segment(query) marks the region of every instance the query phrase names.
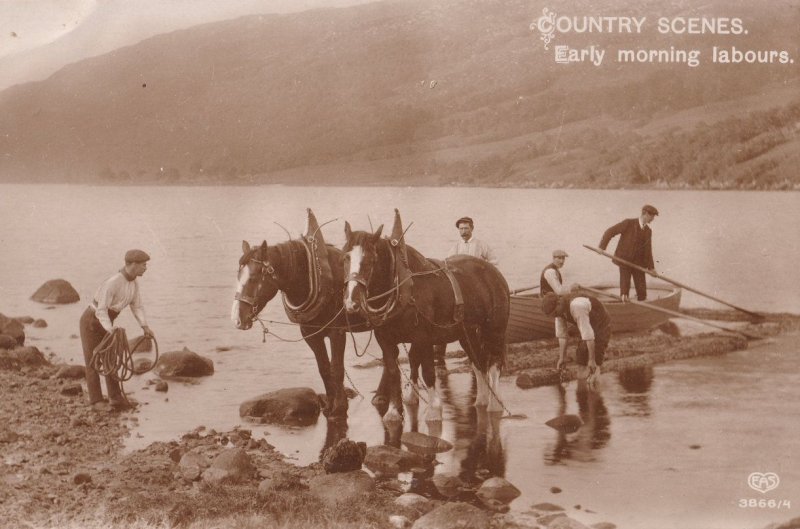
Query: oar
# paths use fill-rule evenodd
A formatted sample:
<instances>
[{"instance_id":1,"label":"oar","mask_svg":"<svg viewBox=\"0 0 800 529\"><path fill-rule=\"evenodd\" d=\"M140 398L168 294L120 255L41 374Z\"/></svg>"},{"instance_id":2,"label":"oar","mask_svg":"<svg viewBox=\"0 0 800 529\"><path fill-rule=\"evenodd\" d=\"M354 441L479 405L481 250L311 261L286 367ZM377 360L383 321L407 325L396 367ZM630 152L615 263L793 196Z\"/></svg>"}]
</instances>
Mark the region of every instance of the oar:
<instances>
[{"instance_id":1,"label":"oar","mask_svg":"<svg viewBox=\"0 0 800 529\"><path fill-rule=\"evenodd\" d=\"M727 332L739 334L751 340L760 340L762 337L750 334L740 330L731 329L727 327L710 322L699 318L647 303L634 300L628 300L627 303L638 305L649 309L671 315L675 317L682 318L698 322ZM622 301L621 297L614 294L581 285L580 289L599 295L603 295L617 300Z\"/></svg>"},{"instance_id":2,"label":"oar","mask_svg":"<svg viewBox=\"0 0 800 529\"><path fill-rule=\"evenodd\" d=\"M646 273L652 276L713 300L745 313L760 320L764 320L764 316L758 313L747 310L720 299L662 275L652 270L649 270L621 258L613 255L601 249L584 244L583 247L610 258L614 261Z\"/></svg>"},{"instance_id":3,"label":"oar","mask_svg":"<svg viewBox=\"0 0 800 529\"><path fill-rule=\"evenodd\" d=\"M541 287L539 286L541 285L536 285L534 286L530 286L517 289L511 291L509 295L514 295L523 292L533 290Z\"/></svg>"}]
</instances>

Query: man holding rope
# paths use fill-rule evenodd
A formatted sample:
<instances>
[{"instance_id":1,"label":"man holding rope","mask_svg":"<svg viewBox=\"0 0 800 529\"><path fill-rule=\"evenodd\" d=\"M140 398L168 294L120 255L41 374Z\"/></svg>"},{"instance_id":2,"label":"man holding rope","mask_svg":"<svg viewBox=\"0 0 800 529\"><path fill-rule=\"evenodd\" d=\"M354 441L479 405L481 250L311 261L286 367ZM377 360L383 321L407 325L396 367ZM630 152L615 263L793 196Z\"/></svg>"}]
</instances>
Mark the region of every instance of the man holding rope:
<instances>
[{"instance_id":1,"label":"man holding rope","mask_svg":"<svg viewBox=\"0 0 800 529\"><path fill-rule=\"evenodd\" d=\"M102 342L107 333L113 333L113 322L125 307L130 306L134 316L141 326L145 337L150 338L154 336L147 323L141 299L139 285L136 279L145 273L150 256L142 250L134 249L125 253L125 266L117 273L105 280L95 294L92 302L83 313L80 320L80 332L86 368L86 379L90 405L94 405L104 400L99 376L92 366L92 359L95 348ZM105 375L109 403L112 409L120 410L131 406L121 392L120 383L111 375Z\"/></svg>"}]
</instances>

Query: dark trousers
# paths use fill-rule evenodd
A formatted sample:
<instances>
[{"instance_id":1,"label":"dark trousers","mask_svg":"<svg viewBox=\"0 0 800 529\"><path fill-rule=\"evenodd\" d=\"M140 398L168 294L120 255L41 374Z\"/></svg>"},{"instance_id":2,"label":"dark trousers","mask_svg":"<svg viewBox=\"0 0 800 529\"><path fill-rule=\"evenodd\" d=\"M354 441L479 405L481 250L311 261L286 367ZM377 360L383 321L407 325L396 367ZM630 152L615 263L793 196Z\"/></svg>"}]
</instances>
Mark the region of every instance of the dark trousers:
<instances>
[{"instance_id":1,"label":"dark trousers","mask_svg":"<svg viewBox=\"0 0 800 529\"><path fill-rule=\"evenodd\" d=\"M645 273L626 266L619 266L620 280L620 296L629 296L631 276L633 279L634 285L638 301L644 301L647 297Z\"/></svg>"},{"instance_id":2,"label":"dark trousers","mask_svg":"<svg viewBox=\"0 0 800 529\"><path fill-rule=\"evenodd\" d=\"M606 327L599 330L595 330L595 361L598 366L602 365L604 361L605 352L611 337L610 327ZM588 347L585 341L581 340L576 350L576 363L579 365L584 366L588 365Z\"/></svg>"},{"instance_id":3,"label":"dark trousers","mask_svg":"<svg viewBox=\"0 0 800 529\"><path fill-rule=\"evenodd\" d=\"M80 333L83 349L86 371L85 376L90 404L100 402L103 398L99 375L91 366L91 361L94 349L98 346L107 333L98 320L92 307L87 307L80 319ZM119 402L123 400L119 383L112 376L105 376L108 396L110 402ZM113 311L109 311L112 323L116 317Z\"/></svg>"}]
</instances>

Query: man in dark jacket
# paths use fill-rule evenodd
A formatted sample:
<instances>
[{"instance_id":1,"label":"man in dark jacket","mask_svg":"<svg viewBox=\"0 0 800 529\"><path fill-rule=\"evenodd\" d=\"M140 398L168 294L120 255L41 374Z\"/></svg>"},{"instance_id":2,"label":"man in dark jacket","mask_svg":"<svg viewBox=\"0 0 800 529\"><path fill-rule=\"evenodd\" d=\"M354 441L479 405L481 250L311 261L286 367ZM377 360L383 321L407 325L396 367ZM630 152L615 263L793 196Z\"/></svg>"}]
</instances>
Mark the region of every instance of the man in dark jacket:
<instances>
[{"instance_id":1,"label":"man in dark jacket","mask_svg":"<svg viewBox=\"0 0 800 529\"><path fill-rule=\"evenodd\" d=\"M652 232L649 225L658 214L658 210L650 205L646 205L642 208L640 217L627 219L607 229L603 234L599 247L605 251L612 237L620 236L614 255L648 270L655 271L651 242ZM647 298L645 273L625 265L618 264L620 276L620 295L626 302L629 298L630 282L632 276L638 300L643 301Z\"/></svg>"}]
</instances>

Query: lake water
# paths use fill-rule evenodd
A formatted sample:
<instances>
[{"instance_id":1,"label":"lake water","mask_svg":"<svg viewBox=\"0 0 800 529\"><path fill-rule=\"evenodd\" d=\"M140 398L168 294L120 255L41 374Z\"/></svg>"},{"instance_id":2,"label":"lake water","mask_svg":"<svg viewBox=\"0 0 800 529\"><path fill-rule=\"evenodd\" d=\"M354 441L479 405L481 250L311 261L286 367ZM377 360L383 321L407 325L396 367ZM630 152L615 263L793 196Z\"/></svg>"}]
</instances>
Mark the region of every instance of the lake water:
<instances>
[{"instance_id":1,"label":"lake water","mask_svg":"<svg viewBox=\"0 0 800 529\"><path fill-rule=\"evenodd\" d=\"M10 316L29 315L49 321L47 329L26 328L29 343L70 362L82 363L77 320L101 281L120 267L124 251L137 246L153 256L141 283L148 316L163 352L186 347L214 360L216 373L196 384L171 383L167 395L143 389L151 373L127 382L125 389L143 404L126 446L131 449L174 438L200 425L221 430L239 424L238 407L243 400L281 387L306 386L322 391L313 357L294 326L270 323L270 330L288 340L262 339L260 330L235 331L229 319L242 240L277 243L288 239L280 224L296 236L305 228L305 207L311 207L322 224L326 241L341 246L345 218L356 230L391 223L395 206L401 210L409 243L427 255L441 258L456 238L455 219L468 214L476 220L475 236L491 241L511 288L534 285L553 248L562 248L570 254L564 271L568 282L617 282L616 267L580 245L597 245L604 229L652 202L662 212L653 224L656 267L661 273L750 310L800 313L800 246L797 193L389 188L206 187L118 187L0 185L0 312ZM524 492L511 506L517 513L542 500L560 504L585 523L610 520L623 529L642 527L760 528L770 522L790 519L800 512L800 469L792 459L800 447L798 438L800 387L796 335L725 356L672 363L645 372L604 375L601 393L586 394L574 384L523 391L504 377L503 396L510 411L528 414L527 421L502 420L491 461L479 461L481 438L469 400L470 376L449 375L442 436L455 444L455 450L439 456L437 471L457 473L484 463L500 470ZM354 367L365 362L349 344L345 365L354 385L366 398L351 401L348 437L375 445L385 439L380 420L369 401L380 371ZM326 439L326 422L307 428L252 427L300 465L315 461ZM46 279L66 278L81 293L81 303L51 308L28 300ZM543 422L563 411L582 414L588 425L579 432L562 439ZM752 472L776 472L781 486L763 495L746 486ZM789 499L792 508L738 507L739 499ZM273 303L262 314L265 319L286 322L280 303ZM683 306L719 306L686 291ZM120 320L133 337L139 330L128 310ZM367 335L357 335L359 352L367 344ZM378 355L373 342L366 352ZM554 485L564 492L551 494Z\"/></svg>"}]
</instances>

